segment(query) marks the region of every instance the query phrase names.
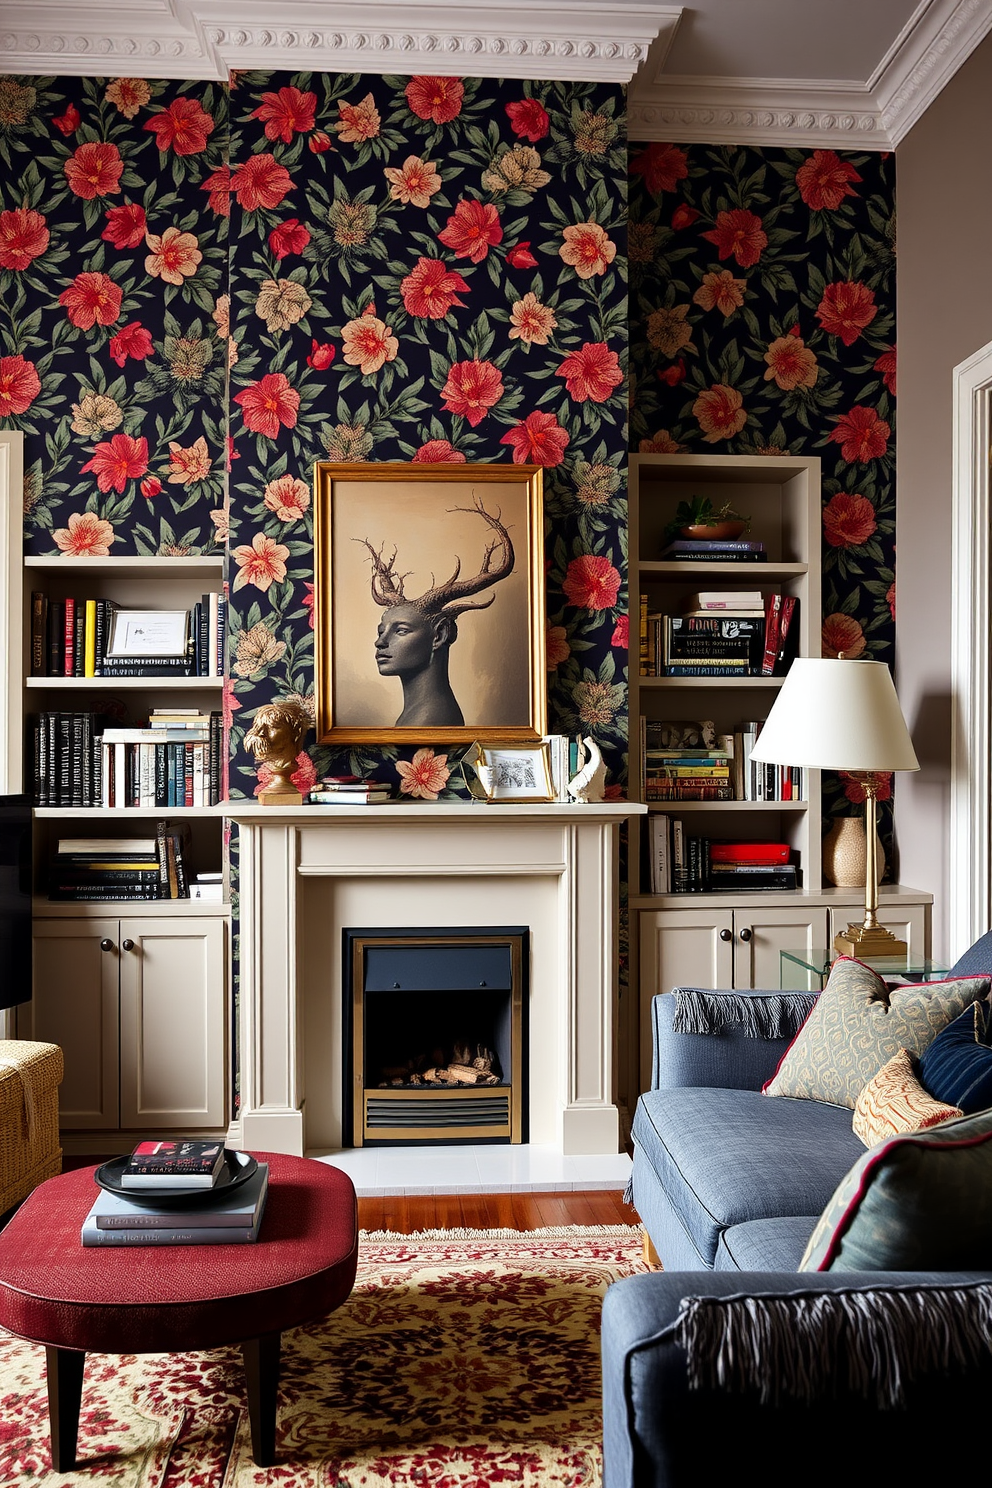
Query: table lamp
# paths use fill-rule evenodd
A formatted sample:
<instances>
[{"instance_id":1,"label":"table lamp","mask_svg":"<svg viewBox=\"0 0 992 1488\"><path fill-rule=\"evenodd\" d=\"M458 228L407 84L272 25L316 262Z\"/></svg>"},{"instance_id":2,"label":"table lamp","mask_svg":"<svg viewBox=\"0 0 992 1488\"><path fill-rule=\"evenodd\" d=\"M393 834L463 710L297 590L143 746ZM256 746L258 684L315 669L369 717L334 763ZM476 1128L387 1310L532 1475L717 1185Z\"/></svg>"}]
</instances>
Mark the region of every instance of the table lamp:
<instances>
[{"instance_id":1,"label":"table lamp","mask_svg":"<svg viewBox=\"0 0 992 1488\"><path fill-rule=\"evenodd\" d=\"M878 923L876 824L877 793L880 773L920 768L886 663L846 659L797 658L792 664L750 755L754 761L843 771L862 784L865 794L866 868L864 921L835 936L834 947L843 954L862 957L907 955L908 945Z\"/></svg>"}]
</instances>

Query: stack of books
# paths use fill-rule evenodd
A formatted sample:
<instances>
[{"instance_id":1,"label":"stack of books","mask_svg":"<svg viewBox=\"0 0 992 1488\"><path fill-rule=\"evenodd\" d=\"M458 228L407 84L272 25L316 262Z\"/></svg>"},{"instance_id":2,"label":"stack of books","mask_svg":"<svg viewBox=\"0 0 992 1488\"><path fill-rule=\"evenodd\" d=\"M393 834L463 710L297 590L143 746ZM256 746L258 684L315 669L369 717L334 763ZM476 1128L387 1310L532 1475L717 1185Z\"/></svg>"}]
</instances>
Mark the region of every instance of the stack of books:
<instances>
[{"instance_id":1,"label":"stack of books","mask_svg":"<svg viewBox=\"0 0 992 1488\"><path fill-rule=\"evenodd\" d=\"M735 605L689 604L686 612L678 616L649 610L647 595L641 595L641 632L640 675L667 677L717 677L726 679L785 674L795 653L798 636L798 601L794 596L774 593L763 598L759 593L750 597L759 603ZM697 593L692 600L705 598Z\"/></svg>"},{"instance_id":2,"label":"stack of books","mask_svg":"<svg viewBox=\"0 0 992 1488\"><path fill-rule=\"evenodd\" d=\"M105 838L87 837L59 839L48 872L48 897L57 902L84 902L94 900L170 900L190 897L183 851L189 840L188 823L176 826L160 820L153 838Z\"/></svg>"},{"instance_id":3,"label":"stack of books","mask_svg":"<svg viewBox=\"0 0 992 1488\"><path fill-rule=\"evenodd\" d=\"M725 801L735 799L733 780L733 742L729 736L721 736L721 746L713 749L694 748L658 749L647 747L643 759L643 799L648 802L667 801Z\"/></svg>"},{"instance_id":4,"label":"stack of books","mask_svg":"<svg viewBox=\"0 0 992 1488\"><path fill-rule=\"evenodd\" d=\"M665 546L659 555L661 561L694 562L767 562L767 553L764 541L744 539L724 540L698 540L678 539Z\"/></svg>"},{"instance_id":5,"label":"stack of books","mask_svg":"<svg viewBox=\"0 0 992 1488\"><path fill-rule=\"evenodd\" d=\"M222 714L218 711L202 714L194 709L182 716L169 709L151 713L148 727L105 727L102 734L101 803L104 807L195 807L219 803L221 791Z\"/></svg>"},{"instance_id":6,"label":"stack of books","mask_svg":"<svg viewBox=\"0 0 992 1488\"><path fill-rule=\"evenodd\" d=\"M261 1162L252 1176L231 1192L184 1205L154 1203L154 1192L166 1193L211 1188L224 1165L225 1151L222 1144L201 1142L148 1142L139 1144L122 1171L120 1188L145 1194L140 1203L124 1194L101 1190L82 1223L81 1240L84 1247L100 1246L254 1243L258 1238L267 1198L269 1166Z\"/></svg>"},{"instance_id":7,"label":"stack of books","mask_svg":"<svg viewBox=\"0 0 992 1488\"><path fill-rule=\"evenodd\" d=\"M33 591L32 596L31 623L31 672L33 676L62 677L99 677L106 650L112 617L118 606L111 600L70 598L49 600L43 592Z\"/></svg>"},{"instance_id":8,"label":"stack of books","mask_svg":"<svg viewBox=\"0 0 992 1488\"><path fill-rule=\"evenodd\" d=\"M100 712L55 710L34 715L30 720L32 767L31 788L34 806L87 807L101 804L103 787L101 771L102 761L101 738L107 720Z\"/></svg>"},{"instance_id":9,"label":"stack of books","mask_svg":"<svg viewBox=\"0 0 992 1488\"><path fill-rule=\"evenodd\" d=\"M744 722L734 734L735 748L735 794L737 799L749 801L802 801L807 799L809 785L804 767L755 762L751 758L751 753L763 725L763 720L750 720Z\"/></svg>"},{"instance_id":10,"label":"stack of books","mask_svg":"<svg viewBox=\"0 0 992 1488\"><path fill-rule=\"evenodd\" d=\"M337 776L326 776L309 791L308 799L311 804L326 806L365 804L374 804L390 800L392 796L391 788L386 782L350 775Z\"/></svg>"},{"instance_id":11,"label":"stack of books","mask_svg":"<svg viewBox=\"0 0 992 1488\"><path fill-rule=\"evenodd\" d=\"M795 889L798 885L798 871L792 850L787 843L759 841L744 842L714 841L708 843L709 887L711 891L734 891L740 893L769 889Z\"/></svg>"},{"instance_id":12,"label":"stack of books","mask_svg":"<svg viewBox=\"0 0 992 1488\"><path fill-rule=\"evenodd\" d=\"M215 872L203 872L195 874L190 889L190 898L196 900L216 902L223 902L224 896L224 877L223 872L219 870Z\"/></svg>"},{"instance_id":13,"label":"stack of books","mask_svg":"<svg viewBox=\"0 0 992 1488\"><path fill-rule=\"evenodd\" d=\"M124 622L136 612L125 611L111 599L71 597L50 599L43 591L31 592L31 675L47 677L73 677L183 675L218 677L223 676L227 602L222 593L206 593L186 612L139 612L169 627L175 643L164 653L160 646L152 655L142 646L115 639Z\"/></svg>"},{"instance_id":14,"label":"stack of books","mask_svg":"<svg viewBox=\"0 0 992 1488\"><path fill-rule=\"evenodd\" d=\"M734 892L740 894L762 891L794 890L799 887L799 871L789 844L776 842L725 842L687 833L680 818L657 814L651 817L648 838L649 876L652 894L700 892Z\"/></svg>"}]
</instances>

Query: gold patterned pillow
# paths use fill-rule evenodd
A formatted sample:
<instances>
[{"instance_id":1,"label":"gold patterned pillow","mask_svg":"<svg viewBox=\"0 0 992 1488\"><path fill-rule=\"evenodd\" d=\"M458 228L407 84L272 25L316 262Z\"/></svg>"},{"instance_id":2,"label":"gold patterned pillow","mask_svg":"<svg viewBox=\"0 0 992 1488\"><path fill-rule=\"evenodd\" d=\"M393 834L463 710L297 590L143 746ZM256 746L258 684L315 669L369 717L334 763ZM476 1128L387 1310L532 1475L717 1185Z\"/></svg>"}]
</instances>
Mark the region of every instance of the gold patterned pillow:
<instances>
[{"instance_id":1,"label":"gold patterned pillow","mask_svg":"<svg viewBox=\"0 0 992 1488\"><path fill-rule=\"evenodd\" d=\"M945 1120L965 1114L960 1109L935 1099L921 1086L916 1073L916 1061L907 1049L900 1049L865 1086L858 1097L854 1107L853 1130L867 1147L872 1147L894 1135L927 1129Z\"/></svg>"},{"instance_id":2,"label":"gold patterned pillow","mask_svg":"<svg viewBox=\"0 0 992 1488\"><path fill-rule=\"evenodd\" d=\"M910 984L888 987L876 972L858 960L842 956L833 963L827 982L798 1034L785 1053L773 1078L764 1087L765 1094L819 1100L853 1109L862 1090L888 1060L904 1048L919 1056L939 1033L972 1002L988 995L992 981L989 976L966 976L935 983Z\"/></svg>"}]
</instances>

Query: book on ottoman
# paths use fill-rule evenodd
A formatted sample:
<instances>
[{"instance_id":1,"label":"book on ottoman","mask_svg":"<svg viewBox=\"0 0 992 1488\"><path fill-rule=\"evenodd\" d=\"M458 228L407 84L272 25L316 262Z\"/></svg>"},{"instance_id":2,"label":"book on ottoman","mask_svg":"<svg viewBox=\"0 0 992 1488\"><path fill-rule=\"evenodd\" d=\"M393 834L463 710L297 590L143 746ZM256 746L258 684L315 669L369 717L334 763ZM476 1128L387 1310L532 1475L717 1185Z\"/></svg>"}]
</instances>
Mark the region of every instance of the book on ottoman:
<instances>
[{"instance_id":1,"label":"book on ottoman","mask_svg":"<svg viewBox=\"0 0 992 1488\"><path fill-rule=\"evenodd\" d=\"M138 1143L121 1173L121 1186L125 1188L209 1188L213 1186L225 1160L225 1147L223 1141L148 1141Z\"/></svg>"},{"instance_id":2,"label":"book on ottoman","mask_svg":"<svg viewBox=\"0 0 992 1488\"><path fill-rule=\"evenodd\" d=\"M86 1246L154 1245L252 1243L257 1239L267 1198L268 1164L259 1164L255 1173L233 1193L212 1203L189 1209L159 1208L102 1190L89 1210L81 1229L81 1242Z\"/></svg>"}]
</instances>

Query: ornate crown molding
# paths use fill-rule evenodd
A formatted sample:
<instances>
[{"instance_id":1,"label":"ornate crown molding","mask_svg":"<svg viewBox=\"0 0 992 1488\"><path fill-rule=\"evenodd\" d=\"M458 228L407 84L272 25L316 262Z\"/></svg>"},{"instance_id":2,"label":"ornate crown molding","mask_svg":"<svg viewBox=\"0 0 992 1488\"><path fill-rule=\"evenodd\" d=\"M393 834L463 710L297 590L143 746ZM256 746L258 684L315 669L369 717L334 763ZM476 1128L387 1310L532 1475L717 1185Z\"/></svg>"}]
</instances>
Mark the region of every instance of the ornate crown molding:
<instances>
[{"instance_id":1,"label":"ornate crown molding","mask_svg":"<svg viewBox=\"0 0 992 1488\"><path fill-rule=\"evenodd\" d=\"M889 149L892 143L882 128L879 111L867 89L848 83L814 82L789 84L763 79L680 78L643 87L637 80L630 90L628 117L629 137L633 140L663 140L672 142L775 146Z\"/></svg>"},{"instance_id":2,"label":"ornate crown molding","mask_svg":"<svg viewBox=\"0 0 992 1488\"><path fill-rule=\"evenodd\" d=\"M236 68L412 74L416 72L628 83L661 30L673 34L682 8L630 0L605 12L587 0L553 3L532 9L520 4L490 6L480 0L422 5L405 0L380 5L294 0L274 8L268 0L241 0L232 23L230 0L102 0L86 18L87 5L67 3L44 8L44 24L28 4L7 5L0 28L0 72L89 76L141 72L152 77L225 77Z\"/></svg>"},{"instance_id":3,"label":"ornate crown molding","mask_svg":"<svg viewBox=\"0 0 992 1488\"><path fill-rule=\"evenodd\" d=\"M879 105L881 122L894 144L898 145L950 79L992 28L992 3L988 0L931 0L920 6L868 82Z\"/></svg>"}]
</instances>

